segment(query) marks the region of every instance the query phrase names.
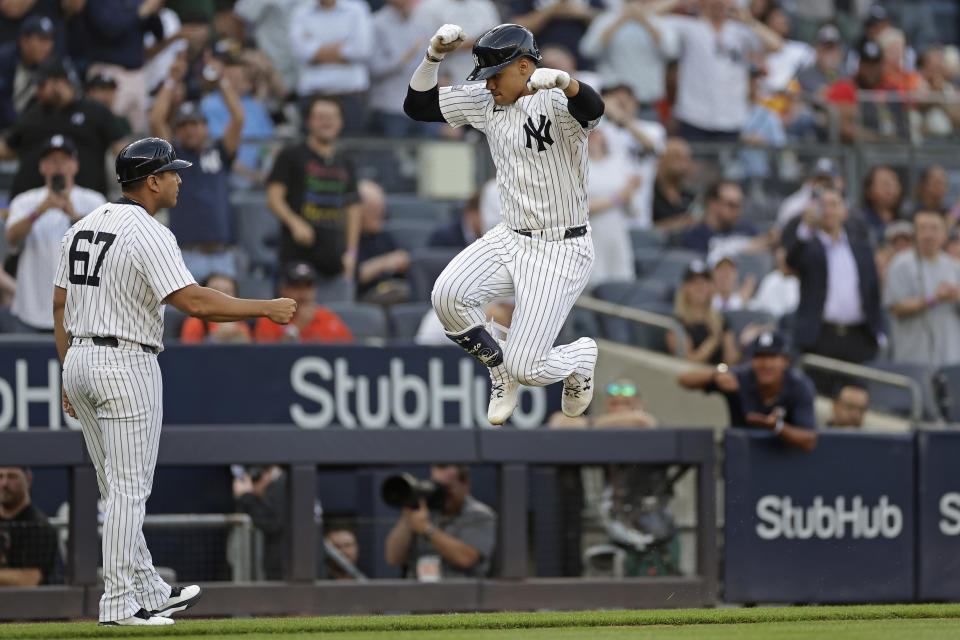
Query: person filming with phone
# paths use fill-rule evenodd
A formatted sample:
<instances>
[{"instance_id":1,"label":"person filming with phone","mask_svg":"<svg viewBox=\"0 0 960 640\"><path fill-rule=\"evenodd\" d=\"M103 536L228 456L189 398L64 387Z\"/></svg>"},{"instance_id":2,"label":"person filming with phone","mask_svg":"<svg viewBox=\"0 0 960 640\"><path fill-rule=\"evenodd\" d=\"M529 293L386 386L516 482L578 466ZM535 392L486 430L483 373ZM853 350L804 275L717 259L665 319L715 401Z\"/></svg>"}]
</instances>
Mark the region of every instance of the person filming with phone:
<instances>
[{"instance_id":1,"label":"person filming with phone","mask_svg":"<svg viewBox=\"0 0 960 640\"><path fill-rule=\"evenodd\" d=\"M96 191L75 185L75 180L79 167L77 146L68 136L52 135L44 144L38 166L39 174L43 177L44 186L22 192L11 201L6 228L6 239L13 252L20 254L16 271L17 288L11 310L19 323L21 333L53 332L53 282L63 234L76 222L88 213L106 202L104 196Z\"/></svg>"},{"instance_id":2,"label":"person filming with phone","mask_svg":"<svg viewBox=\"0 0 960 640\"><path fill-rule=\"evenodd\" d=\"M787 251L786 263L798 274L800 282L800 298L794 330L794 344L799 350L857 363L873 359L876 355L882 326L879 279L872 249L863 235L847 232L845 225L848 209L841 192L830 186L819 191L804 212L794 234L784 234L784 244Z\"/></svg>"}]
</instances>

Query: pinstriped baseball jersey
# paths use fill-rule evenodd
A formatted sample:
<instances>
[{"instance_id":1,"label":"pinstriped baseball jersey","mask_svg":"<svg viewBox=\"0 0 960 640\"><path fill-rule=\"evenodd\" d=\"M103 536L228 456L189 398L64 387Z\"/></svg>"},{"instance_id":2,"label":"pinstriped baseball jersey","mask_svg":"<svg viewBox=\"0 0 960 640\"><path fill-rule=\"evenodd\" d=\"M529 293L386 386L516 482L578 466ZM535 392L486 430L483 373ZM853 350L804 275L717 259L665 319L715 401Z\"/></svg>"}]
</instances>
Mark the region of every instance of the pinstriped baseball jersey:
<instances>
[{"instance_id":1,"label":"pinstriped baseball jersey","mask_svg":"<svg viewBox=\"0 0 960 640\"><path fill-rule=\"evenodd\" d=\"M162 349L164 299L173 292L196 282L184 263L173 233L149 215L143 207L131 200L123 198L117 202L108 203L96 209L68 230L61 242L60 257L54 284L67 290L63 324L67 333L76 337L110 336Z\"/></svg>"},{"instance_id":2,"label":"pinstriped baseball jersey","mask_svg":"<svg viewBox=\"0 0 960 640\"><path fill-rule=\"evenodd\" d=\"M445 120L454 127L468 124L485 134L496 167L501 206L501 216L508 227L514 229L543 229L581 226L588 222L588 205L585 185L588 173L587 136L600 120L594 120L583 127L568 111L567 98L561 89L541 90L532 95L521 97L509 106L496 105L491 94L483 84L472 84L439 88L439 105Z\"/></svg>"}]
</instances>

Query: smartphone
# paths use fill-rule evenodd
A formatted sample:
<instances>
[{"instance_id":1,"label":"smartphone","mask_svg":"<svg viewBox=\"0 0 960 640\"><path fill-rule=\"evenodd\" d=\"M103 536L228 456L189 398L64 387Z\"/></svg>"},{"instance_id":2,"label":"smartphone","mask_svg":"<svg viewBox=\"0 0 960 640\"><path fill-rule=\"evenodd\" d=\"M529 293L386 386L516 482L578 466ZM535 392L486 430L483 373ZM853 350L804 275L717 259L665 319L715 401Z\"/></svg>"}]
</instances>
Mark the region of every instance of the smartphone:
<instances>
[{"instance_id":1,"label":"smartphone","mask_svg":"<svg viewBox=\"0 0 960 640\"><path fill-rule=\"evenodd\" d=\"M59 194L65 190L66 183L65 174L53 174L51 181L51 188L55 193Z\"/></svg>"}]
</instances>

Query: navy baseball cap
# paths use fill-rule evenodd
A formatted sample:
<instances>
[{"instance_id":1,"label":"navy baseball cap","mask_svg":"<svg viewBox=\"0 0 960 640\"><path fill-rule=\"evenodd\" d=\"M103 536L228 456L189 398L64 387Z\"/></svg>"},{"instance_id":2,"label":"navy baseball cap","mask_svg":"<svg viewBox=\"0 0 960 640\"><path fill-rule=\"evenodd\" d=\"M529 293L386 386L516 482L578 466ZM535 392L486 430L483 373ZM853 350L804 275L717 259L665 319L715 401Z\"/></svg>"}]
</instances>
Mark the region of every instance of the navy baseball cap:
<instances>
[{"instance_id":1,"label":"navy baseball cap","mask_svg":"<svg viewBox=\"0 0 960 640\"><path fill-rule=\"evenodd\" d=\"M197 103L193 102L185 102L178 108L174 117L174 126L178 126L184 123L192 121L199 122L204 122L208 121Z\"/></svg>"},{"instance_id":2,"label":"navy baseball cap","mask_svg":"<svg viewBox=\"0 0 960 640\"><path fill-rule=\"evenodd\" d=\"M781 333L773 331L768 331L759 335L753 342L751 349L753 356L762 355L787 355L788 351L787 342Z\"/></svg>"},{"instance_id":3,"label":"navy baseball cap","mask_svg":"<svg viewBox=\"0 0 960 640\"><path fill-rule=\"evenodd\" d=\"M40 64L37 70L37 77L39 82L54 78L69 78L70 74L63 61L55 58L49 58Z\"/></svg>"},{"instance_id":4,"label":"navy baseball cap","mask_svg":"<svg viewBox=\"0 0 960 640\"><path fill-rule=\"evenodd\" d=\"M38 35L53 38L54 34L54 24L50 17L38 15L32 15L23 20L19 31L20 35Z\"/></svg>"},{"instance_id":5,"label":"navy baseball cap","mask_svg":"<svg viewBox=\"0 0 960 640\"><path fill-rule=\"evenodd\" d=\"M864 42L859 51L860 58L860 62L878 62L882 60L882 52L878 44L875 42L869 40Z\"/></svg>"},{"instance_id":6,"label":"navy baseball cap","mask_svg":"<svg viewBox=\"0 0 960 640\"><path fill-rule=\"evenodd\" d=\"M816 162L811 173L813 178L834 178L839 177L840 173L834 161L828 157L821 157Z\"/></svg>"},{"instance_id":7,"label":"navy baseball cap","mask_svg":"<svg viewBox=\"0 0 960 640\"><path fill-rule=\"evenodd\" d=\"M841 42L841 35L837 27L832 24L826 24L819 29L816 40L817 45L838 44Z\"/></svg>"},{"instance_id":8,"label":"navy baseball cap","mask_svg":"<svg viewBox=\"0 0 960 640\"><path fill-rule=\"evenodd\" d=\"M287 265L283 271L281 281L283 284L292 285L313 285L316 281L316 273L312 266L305 262L295 262Z\"/></svg>"},{"instance_id":9,"label":"navy baseball cap","mask_svg":"<svg viewBox=\"0 0 960 640\"><path fill-rule=\"evenodd\" d=\"M45 141L41 151L41 158L45 157L50 153L57 151L62 151L67 153L74 158L78 158L78 150L71 138L60 134L55 134Z\"/></svg>"}]
</instances>

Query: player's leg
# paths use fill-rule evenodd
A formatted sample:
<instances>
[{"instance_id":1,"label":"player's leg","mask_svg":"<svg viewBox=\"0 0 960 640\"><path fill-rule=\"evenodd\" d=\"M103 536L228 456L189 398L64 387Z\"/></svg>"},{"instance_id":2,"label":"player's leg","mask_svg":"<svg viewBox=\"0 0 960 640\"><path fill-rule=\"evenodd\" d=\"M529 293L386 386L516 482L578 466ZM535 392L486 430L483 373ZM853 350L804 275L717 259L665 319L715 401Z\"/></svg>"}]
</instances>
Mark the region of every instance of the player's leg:
<instances>
[{"instance_id":1,"label":"player's leg","mask_svg":"<svg viewBox=\"0 0 960 640\"><path fill-rule=\"evenodd\" d=\"M582 338L570 344L553 347L554 343L570 311L589 280L593 259L592 239L588 236L555 242L521 238L520 243L524 248L515 263L516 304L504 358L508 371L524 385L543 386L564 380L564 411L574 412L579 407L571 407L571 400L576 400L573 405L583 405L575 415L583 412L592 396L592 377L597 355L597 344L590 338Z\"/></svg>"},{"instance_id":2,"label":"player's leg","mask_svg":"<svg viewBox=\"0 0 960 640\"><path fill-rule=\"evenodd\" d=\"M109 488L105 472L105 456L101 430L96 418L96 409L90 393L87 375L89 368L89 349L73 348L68 350L63 369L63 382L64 388L80 422L86 448L95 468L100 496L105 501L109 493Z\"/></svg>"},{"instance_id":3,"label":"player's leg","mask_svg":"<svg viewBox=\"0 0 960 640\"><path fill-rule=\"evenodd\" d=\"M488 409L488 418L492 424L501 424L509 418L516 406L517 382L509 374L503 362L503 344L492 336L485 327L485 305L495 299L514 295L513 282L506 264L510 254L506 251L503 235L513 233L501 226L492 230L462 251L450 262L437 279L432 292L432 304L449 338L489 368L491 373L491 397Z\"/></svg>"},{"instance_id":4,"label":"player's leg","mask_svg":"<svg viewBox=\"0 0 960 640\"><path fill-rule=\"evenodd\" d=\"M154 371L155 357L149 354L122 349L110 349L108 366L91 368L91 376L100 392L97 416L102 429L104 446L108 462L106 468L110 490L104 509L103 545L105 592L101 602L101 621L123 619L132 616L142 607L149 611L163 603L169 595L170 587L156 573L142 536L142 529L146 501L150 494L160 432L160 420L157 414L160 406L159 386L152 378L160 372Z\"/></svg>"}]
</instances>

